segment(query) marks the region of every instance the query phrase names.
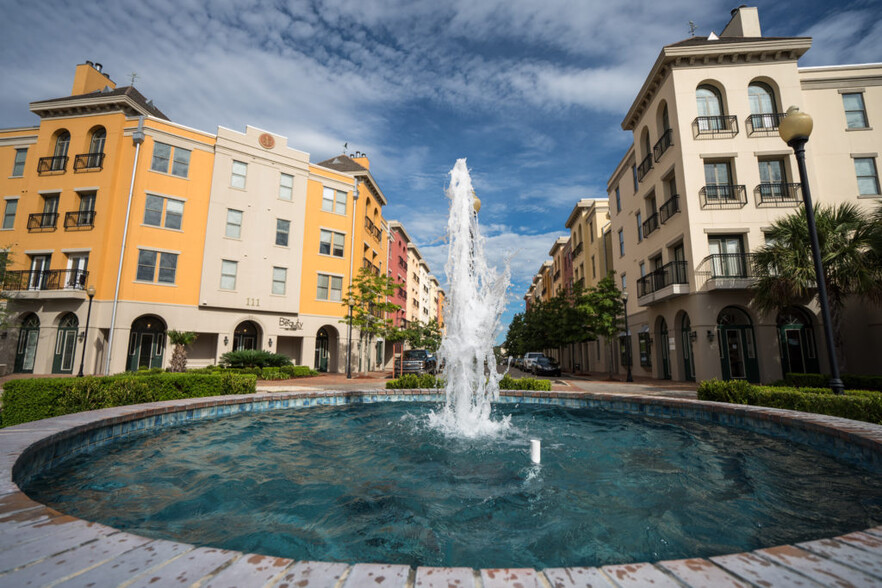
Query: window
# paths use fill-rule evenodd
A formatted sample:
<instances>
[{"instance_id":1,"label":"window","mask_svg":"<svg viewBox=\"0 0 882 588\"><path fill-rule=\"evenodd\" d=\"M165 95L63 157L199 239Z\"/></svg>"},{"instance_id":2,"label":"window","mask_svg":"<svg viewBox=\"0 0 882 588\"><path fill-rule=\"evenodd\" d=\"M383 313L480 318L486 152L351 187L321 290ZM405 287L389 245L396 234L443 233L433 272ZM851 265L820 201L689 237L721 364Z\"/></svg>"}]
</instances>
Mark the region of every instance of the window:
<instances>
[{"instance_id":1,"label":"window","mask_svg":"<svg viewBox=\"0 0 882 588\"><path fill-rule=\"evenodd\" d=\"M344 192L325 187L323 191L322 210L345 215L346 213L347 194Z\"/></svg>"},{"instance_id":2,"label":"window","mask_svg":"<svg viewBox=\"0 0 882 588\"><path fill-rule=\"evenodd\" d=\"M239 239L241 232L241 228L243 217L243 212L238 210L231 209L227 209L227 218L226 223L225 236L230 238Z\"/></svg>"},{"instance_id":3,"label":"window","mask_svg":"<svg viewBox=\"0 0 882 588\"><path fill-rule=\"evenodd\" d=\"M106 138L106 132L104 128L98 128L91 136L89 154L103 154Z\"/></svg>"},{"instance_id":4,"label":"window","mask_svg":"<svg viewBox=\"0 0 882 588\"><path fill-rule=\"evenodd\" d=\"M854 161L859 191L859 195L880 195L880 189L875 161L873 157L866 157L864 158L855 158Z\"/></svg>"},{"instance_id":5,"label":"window","mask_svg":"<svg viewBox=\"0 0 882 588\"><path fill-rule=\"evenodd\" d=\"M70 132L64 131L57 137L55 149L54 156L60 158L66 157L68 152L70 141Z\"/></svg>"},{"instance_id":6,"label":"window","mask_svg":"<svg viewBox=\"0 0 882 588\"><path fill-rule=\"evenodd\" d=\"M280 176L280 181L279 198L285 200L291 201L293 193L293 176L291 175L282 173Z\"/></svg>"},{"instance_id":7,"label":"window","mask_svg":"<svg viewBox=\"0 0 882 588\"><path fill-rule=\"evenodd\" d=\"M276 245L287 247L288 245L290 225L290 221L282 219L277 219L276 235L275 240Z\"/></svg>"},{"instance_id":8,"label":"window","mask_svg":"<svg viewBox=\"0 0 882 588\"><path fill-rule=\"evenodd\" d=\"M696 94L698 116L705 117L718 117L722 115L722 100L719 91L714 87L707 85L703 85L698 87Z\"/></svg>"},{"instance_id":9,"label":"window","mask_svg":"<svg viewBox=\"0 0 882 588\"><path fill-rule=\"evenodd\" d=\"M591 258L592 278L596 278L596 267L595 256L593 255L592 254Z\"/></svg>"},{"instance_id":10,"label":"window","mask_svg":"<svg viewBox=\"0 0 882 588\"><path fill-rule=\"evenodd\" d=\"M235 290L236 286L237 268L239 262L227 260L222 260L221 267L221 271L220 288L227 290Z\"/></svg>"},{"instance_id":11,"label":"window","mask_svg":"<svg viewBox=\"0 0 882 588\"><path fill-rule=\"evenodd\" d=\"M317 299L322 300L338 301L342 300L342 276L332 276L324 274L318 274Z\"/></svg>"},{"instance_id":12,"label":"window","mask_svg":"<svg viewBox=\"0 0 882 588\"><path fill-rule=\"evenodd\" d=\"M645 262L640 262L639 266L640 274L641 277L645 277L646 273L645 264Z\"/></svg>"},{"instance_id":13,"label":"window","mask_svg":"<svg viewBox=\"0 0 882 588\"><path fill-rule=\"evenodd\" d=\"M327 230L320 230L320 254L329 255L340 257L344 257L345 239L345 234Z\"/></svg>"},{"instance_id":14,"label":"window","mask_svg":"<svg viewBox=\"0 0 882 588\"><path fill-rule=\"evenodd\" d=\"M624 241L623 230L619 228L618 235L620 254L620 256L624 256L625 252L625 245Z\"/></svg>"},{"instance_id":15,"label":"window","mask_svg":"<svg viewBox=\"0 0 882 588\"><path fill-rule=\"evenodd\" d=\"M649 332L642 332L638 334L638 341L640 364L643 367L651 367L651 336Z\"/></svg>"},{"instance_id":16,"label":"window","mask_svg":"<svg viewBox=\"0 0 882 588\"><path fill-rule=\"evenodd\" d=\"M247 168L247 164L245 163L233 160L232 165L231 186L235 188L244 189L246 184Z\"/></svg>"},{"instance_id":17,"label":"window","mask_svg":"<svg viewBox=\"0 0 882 588\"><path fill-rule=\"evenodd\" d=\"M184 205L183 201L158 196L151 194L147 194L146 198L145 209L143 224L151 226L164 227L169 229L180 230L182 223L182 218Z\"/></svg>"},{"instance_id":18,"label":"window","mask_svg":"<svg viewBox=\"0 0 882 588\"><path fill-rule=\"evenodd\" d=\"M775 112L775 98L773 90L766 84L760 82L756 82L749 85L748 92L750 113L755 115L764 114L771 114Z\"/></svg>"},{"instance_id":19,"label":"window","mask_svg":"<svg viewBox=\"0 0 882 588\"><path fill-rule=\"evenodd\" d=\"M173 253L152 251L153 250L140 250L139 253L136 280L141 281L171 284L175 284L176 268L178 255ZM157 260L158 262L158 275L157 272Z\"/></svg>"},{"instance_id":20,"label":"window","mask_svg":"<svg viewBox=\"0 0 882 588\"><path fill-rule=\"evenodd\" d=\"M706 185L706 194L708 202L716 200L726 200L735 198L734 192L731 179L730 166L728 162L710 162L706 161L704 164Z\"/></svg>"},{"instance_id":21,"label":"window","mask_svg":"<svg viewBox=\"0 0 882 588\"><path fill-rule=\"evenodd\" d=\"M619 186L616 186L615 191L615 195L617 212L621 212L621 204L620 191Z\"/></svg>"},{"instance_id":22,"label":"window","mask_svg":"<svg viewBox=\"0 0 882 588\"><path fill-rule=\"evenodd\" d=\"M19 177L23 175L27 152L27 148L19 148L21 149L16 149L13 168L11 176L15 177Z\"/></svg>"},{"instance_id":23,"label":"window","mask_svg":"<svg viewBox=\"0 0 882 588\"><path fill-rule=\"evenodd\" d=\"M594 228L593 221L589 223L589 234L590 242L594 243Z\"/></svg>"},{"instance_id":24,"label":"window","mask_svg":"<svg viewBox=\"0 0 882 588\"><path fill-rule=\"evenodd\" d=\"M176 176L185 178L188 177L188 172L190 156L190 150L185 149L158 142L154 142L153 156L151 164L151 170L163 173L169 173L169 164L172 163L171 170L171 174Z\"/></svg>"},{"instance_id":25,"label":"window","mask_svg":"<svg viewBox=\"0 0 882 588\"><path fill-rule=\"evenodd\" d=\"M868 123L867 116L862 93L849 93L847 94L842 94L846 118L847 128L851 129L856 128L868 128Z\"/></svg>"},{"instance_id":26,"label":"window","mask_svg":"<svg viewBox=\"0 0 882 588\"><path fill-rule=\"evenodd\" d=\"M643 240L642 214L639 210L636 214L637 231L638 241L639 242Z\"/></svg>"},{"instance_id":27,"label":"window","mask_svg":"<svg viewBox=\"0 0 882 588\"><path fill-rule=\"evenodd\" d=\"M2 229L6 230L14 228L14 224L18 199L10 199L6 201L2 225Z\"/></svg>"},{"instance_id":28,"label":"window","mask_svg":"<svg viewBox=\"0 0 882 588\"><path fill-rule=\"evenodd\" d=\"M272 294L283 295L285 294L286 290L287 268L273 267L272 286Z\"/></svg>"},{"instance_id":29,"label":"window","mask_svg":"<svg viewBox=\"0 0 882 588\"><path fill-rule=\"evenodd\" d=\"M626 289L626 285L627 283L625 274L621 274L621 289L623 293Z\"/></svg>"},{"instance_id":30,"label":"window","mask_svg":"<svg viewBox=\"0 0 882 588\"><path fill-rule=\"evenodd\" d=\"M638 190L639 182L637 172L637 168L636 164L632 166L632 170L633 182L634 192L636 193Z\"/></svg>"}]
</instances>

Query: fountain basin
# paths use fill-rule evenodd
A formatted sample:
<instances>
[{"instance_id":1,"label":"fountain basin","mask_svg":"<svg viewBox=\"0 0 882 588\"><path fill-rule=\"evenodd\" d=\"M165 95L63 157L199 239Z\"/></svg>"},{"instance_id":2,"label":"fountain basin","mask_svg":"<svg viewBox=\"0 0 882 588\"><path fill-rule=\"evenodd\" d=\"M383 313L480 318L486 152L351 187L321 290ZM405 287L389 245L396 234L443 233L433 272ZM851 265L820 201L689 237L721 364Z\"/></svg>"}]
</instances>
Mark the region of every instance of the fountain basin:
<instances>
[{"instance_id":1,"label":"fountain basin","mask_svg":"<svg viewBox=\"0 0 882 588\"><path fill-rule=\"evenodd\" d=\"M345 585L355 586L383 577L383 585L403 585L415 579L425 584L456 579L473 583L478 575L486 586L538 582L541 575L553 585L580 585L593 578L609 582L677 579L690 585L715 585L720 578L730 577L744 580L798 578L820 570L853 580L882 579L882 573L859 559L882 562L882 529L872 529L831 540L814 541L800 546L781 546L748 553L714 557L709 560L685 560L591 568L560 568L541 570L471 570L467 568L411 568L399 565L296 562L145 538L62 515L25 497L16 484L74 454L110 443L134 431L237 413L309 406L388 401L439 401L433 391L396 391L388 393L369 392L283 393L185 400L117 408L60 417L0 430L0 548L1 584L24 576L37 578L44 569L85 580L90 574L126 571L126 579L177 578L181 573L189 583L205 579L203 585L222 585L232 578L252 586L274 581L308 579L318 585L332 585L342 578ZM835 418L766 408L729 405L679 399L626 395L510 392L502 395L499 402L533 402L663 417L693 418L770 434L812 446L819 451L877 468L882 457L882 427Z\"/></svg>"}]
</instances>

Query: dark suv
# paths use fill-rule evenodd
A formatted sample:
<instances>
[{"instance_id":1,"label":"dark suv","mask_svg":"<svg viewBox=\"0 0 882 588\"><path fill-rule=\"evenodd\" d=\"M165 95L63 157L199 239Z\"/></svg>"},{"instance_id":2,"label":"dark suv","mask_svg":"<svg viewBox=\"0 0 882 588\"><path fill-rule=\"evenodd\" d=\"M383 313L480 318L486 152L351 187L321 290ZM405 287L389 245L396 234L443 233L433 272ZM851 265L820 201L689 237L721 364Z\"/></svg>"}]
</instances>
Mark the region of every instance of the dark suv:
<instances>
[{"instance_id":1,"label":"dark suv","mask_svg":"<svg viewBox=\"0 0 882 588\"><path fill-rule=\"evenodd\" d=\"M428 373L435 374L437 367L436 358L428 350L422 349L417 349L413 350L408 350L404 351L403 360L403 367L400 359L396 357L395 368L395 372L405 374L412 373L419 374Z\"/></svg>"}]
</instances>

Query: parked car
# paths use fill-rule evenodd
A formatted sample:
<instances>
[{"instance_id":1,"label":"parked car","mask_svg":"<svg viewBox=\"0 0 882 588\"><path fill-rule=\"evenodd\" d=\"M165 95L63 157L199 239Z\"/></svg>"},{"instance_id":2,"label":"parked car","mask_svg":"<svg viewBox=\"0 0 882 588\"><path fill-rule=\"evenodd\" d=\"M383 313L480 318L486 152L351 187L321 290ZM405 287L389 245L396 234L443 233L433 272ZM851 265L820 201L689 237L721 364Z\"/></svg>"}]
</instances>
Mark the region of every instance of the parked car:
<instances>
[{"instance_id":1,"label":"parked car","mask_svg":"<svg viewBox=\"0 0 882 588\"><path fill-rule=\"evenodd\" d=\"M535 375L547 375L560 377L561 373L561 369L559 363L554 359L543 356L533 361L532 368L532 373Z\"/></svg>"},{"instance_id":2,"label":"parked car","mask_svg":"<svg viewBox=\"0 0 882 588\"><path fill-rule=\"evenodd\" d=\"M527 352L523 357L523 364L521 369L525 371L531 371L533 362L540 357L545 357L543 353L539 352Z\"/></svg>"},{"instance_id":3,"label":"parked car","mask_svg":"<svg viewBox=\"0 0 882 588\"><path fill-rule=\"evenodd\" d=\"M425 349L404 350L403 357L403 367L401 362L401 358L396 358L395 365L395 373L413 374L436 373L437 369L437 361L434 355Z\"/></svg>"}]
</instances>

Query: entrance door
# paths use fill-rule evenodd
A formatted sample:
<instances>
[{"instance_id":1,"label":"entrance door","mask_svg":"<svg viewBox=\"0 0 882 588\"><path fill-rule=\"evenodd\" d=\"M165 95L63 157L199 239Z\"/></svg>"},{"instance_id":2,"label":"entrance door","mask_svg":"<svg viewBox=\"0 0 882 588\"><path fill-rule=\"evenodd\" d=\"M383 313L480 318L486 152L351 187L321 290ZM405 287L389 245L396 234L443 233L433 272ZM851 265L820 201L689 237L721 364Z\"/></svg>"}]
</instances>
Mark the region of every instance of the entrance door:
<instances>
[{"instance_id":1,"label":"entrance door","mask_svg":"<svg viewBox=\"0 0 882 588\"><path fill-rule=\"evenodd\" d=\"M782 370L784 374L791 373L820 373L813 330L808 316L802 311L796 308L784 310L777 318L779 334L779 343L781 348Z\"/></svg>"},{"instance_id":2,"label":"entrance door","mask_svg":"<svg viewBox=\"0 0 882 588\"><path fill-rule=\"evenodd\" d=\"M661 359L661 364L662 378L667 380L671 379L670 356L667 325L666 326L666 321L662 319L658 336L659 342L659 356Z\"/></svg>"},{"instance_id":3,"label":"entrance door","mask_svg":"<svg viewBox=\"0 0 882 588\"><path fill-rule=\"evenodd\" d=\"M237 326L234 332L234 340L233 351L250 350L256 350L258 347L258 340L259 330L256 324L251 321L244 321Z\"/></svg>"},{"instance_id":4,"label":"entrance door","mask_svg":"<svg viewBox=\"0 0 882 588\"><path fill-rule=\"evenodd\" d=\"M718 317L718 326L719 343L722 376L724 380L739 379L745 379L751 382L759 382L759 372L755 346L754 332L749 318L744 312L736 308L729 307L723 310Z\"/></svg>"},{"instance_id":5,"label":"entrance door","mask_svg":"<svg viewBox=\"0 0 882 588\"><path fill-rule=\"evenodd\" d=\"M24 320L20 329L19 339L15 358L14 371L21 373L33 373L39 334L40 322L36 315L31 314L28 318Z\"/></svg>"},{"instance_id":6,"label":"entrance door","mask_svg":"<svg viewBox=\"0 0 882 588\"><path fill-rule=\"evenodd\" d=\"M68 374L72 373L77 342L78 328L78 320L75 314L70 313L63 318L58 328L52 372L57 373Z\"/></svg>"},{"instance_id":7,"label":"entrance door","mask_svg":"<svg viewBox=\"0 0 882 588\"><path fill-rule=\"evenodd\" d=\"M165 333L165 323L154 315L140 318L133 322L130 334L127 367L128 371L137 371L143 369L162 368L164 355Z\"/></svg>"},{"instance_id":8,"label":"entrance door","mask_svg":"<svg viewBox=\"0 0 882 588\"><path fill-rule=\"evenodd\" d=\"M687 381L695 381L695 372L693 351L692 346L691 323L688 315L684 316L681 328L681 345L683 350L684 366L684 379Z\"/></svg>"},{"instance_id":9,"label":"entrance door","mask_svg":"<svg viewBox=\"0 0 882 588\"><path fill-rule=\"evenodd\" d=\"M328 372L329 352L329 339L325 329L320 329L316 337L315 364L316 370L320 372Z\"/></svg>"}]
</instances>

